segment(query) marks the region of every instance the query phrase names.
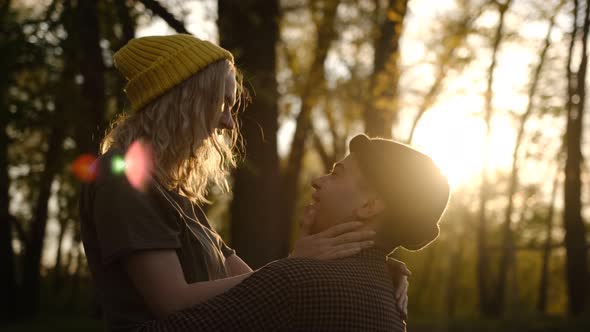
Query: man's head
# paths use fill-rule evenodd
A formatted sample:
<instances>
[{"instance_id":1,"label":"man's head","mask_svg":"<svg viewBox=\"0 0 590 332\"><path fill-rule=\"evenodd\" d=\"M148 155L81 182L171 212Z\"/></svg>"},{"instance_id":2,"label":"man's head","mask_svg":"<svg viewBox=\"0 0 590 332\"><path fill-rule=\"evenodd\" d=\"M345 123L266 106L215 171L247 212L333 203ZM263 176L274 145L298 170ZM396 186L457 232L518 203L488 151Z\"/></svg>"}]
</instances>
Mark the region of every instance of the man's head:
<instances>
[{"instance_id":1,"label":"man's head","mask_svg":"<svg viewBox=\"0 0 590 332\"><path fill-rule=\"evenodd\" d=\"M312 185L316 190L312 196L316 205L316 218L312 232L318 232L340 223L356 220L364 221L370 227L377 231L378 243L391 250L398 246L402 246L410 250L419 250L434 240L439 234L438 222L446 207L449 196L449 182L440 172L431 158L422 153L403 144L383 139L371 139L364 135L358 135L350 141L350 154L336 164L330 173L313 180Z\"/></svg>"}]
</instances>

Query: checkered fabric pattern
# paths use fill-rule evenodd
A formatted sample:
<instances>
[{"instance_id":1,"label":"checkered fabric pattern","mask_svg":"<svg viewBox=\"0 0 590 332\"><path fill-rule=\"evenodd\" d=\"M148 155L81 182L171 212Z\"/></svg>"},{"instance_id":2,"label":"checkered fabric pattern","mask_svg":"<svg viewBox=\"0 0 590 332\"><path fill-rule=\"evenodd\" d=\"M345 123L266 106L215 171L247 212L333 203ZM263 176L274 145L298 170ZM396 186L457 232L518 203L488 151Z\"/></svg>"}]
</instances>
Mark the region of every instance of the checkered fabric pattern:
<instances>
[{"instance_id":1,"label":"checkered fabric pattern","mask_svg":"<svg viewBox=\"0 0 590 332\"><path fill-rule=\"evenodd\" d=\"M227 292L191 308L169 315L166 319L150 321L144 324L139 330L148 332L173 331L391 331L406 331L406 327L396 306L393 295L393 285L385 264L385 251L372 247L352 257L328 261L296 258L284 259L270 263Z\"/></svg>"}]
</instances>

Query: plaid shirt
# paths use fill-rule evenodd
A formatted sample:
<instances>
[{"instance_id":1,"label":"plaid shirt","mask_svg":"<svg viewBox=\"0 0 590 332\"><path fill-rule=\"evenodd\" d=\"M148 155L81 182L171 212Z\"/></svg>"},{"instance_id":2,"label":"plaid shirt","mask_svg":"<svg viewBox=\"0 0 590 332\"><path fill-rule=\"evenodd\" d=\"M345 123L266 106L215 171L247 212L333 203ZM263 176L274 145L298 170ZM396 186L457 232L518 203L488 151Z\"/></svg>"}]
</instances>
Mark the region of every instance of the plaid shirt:
<instances>
[{"instance_id":1,"label":"plaid shirt","mask_svg":"<svg viewBox=\"0 0 590 332\"><path fill-rule=\"evenodd\" d=\"M393 294L393 285L385 264L385 251L373 247L351 257L329 261L295 258L289 258L269 263L239 284L226 292L194 307L177 312L162 320L149 321L141 327L139 331L351 331L406 331L405 325L395 304Z\"/></svg>"}]
</instances>

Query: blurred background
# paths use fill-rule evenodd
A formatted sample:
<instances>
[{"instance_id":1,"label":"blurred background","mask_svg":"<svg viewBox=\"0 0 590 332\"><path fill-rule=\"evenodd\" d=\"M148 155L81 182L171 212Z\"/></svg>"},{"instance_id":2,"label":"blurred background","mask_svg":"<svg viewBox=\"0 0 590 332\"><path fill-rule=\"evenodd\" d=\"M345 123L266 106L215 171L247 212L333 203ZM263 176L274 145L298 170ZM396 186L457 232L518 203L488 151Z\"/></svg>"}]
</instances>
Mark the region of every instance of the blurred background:
<instances>
[{"instance_id":1,"label":"blurred background","mask_svg":"<svg viewBox=\"0 0 590 332\"><path fill-rule=\"evenodd\" d=\"M310 180L325 171L346 154L348 139L361 132L403 141L431 155L452 183L452 199L441 226L441 237L421 252L397 251L394 256L406 262L413 274L410 279L408 331L590 331L590 281L588 264L589 170L583 156L588 150L585 115L590 6L585 0L145 0L0 0L0 295L0 331L101 331L100 311L85 260L77 212L77 195L88 159L97 155L99 141L113 118L128 106L122 91L125 82L113 66L112 55L130 39L139 36L187 33L216 42L233 52L253 101L240 116L247 154L232 176L232 195L211 187L209 198L214 203L204 207L217 230L251 266L258 267L288 254L302 207L310 201Z\"/></svg>"}]
</instances>

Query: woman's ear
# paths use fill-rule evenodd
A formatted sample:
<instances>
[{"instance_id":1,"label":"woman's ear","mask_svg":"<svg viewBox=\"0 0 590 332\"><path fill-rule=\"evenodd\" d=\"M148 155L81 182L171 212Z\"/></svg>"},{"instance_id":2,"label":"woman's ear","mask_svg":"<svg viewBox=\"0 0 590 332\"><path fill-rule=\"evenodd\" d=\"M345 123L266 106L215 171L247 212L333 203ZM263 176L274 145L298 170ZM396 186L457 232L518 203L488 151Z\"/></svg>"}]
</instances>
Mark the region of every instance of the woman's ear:
<instances>
[{"instance_id":1,"label":"woman's ear","mask_svg":"<svg viewBox=\"0 0 590 332\"><path fill-rule=\"evenodd\" d=\"M361 220L365 220L370 219L374 217L383 211L385 207L384 203L381 199L376 196L370 196L364 203L362 206L357 209L356 214Z\"/></svg>"}]
</instances>

